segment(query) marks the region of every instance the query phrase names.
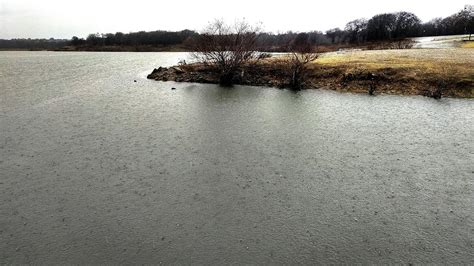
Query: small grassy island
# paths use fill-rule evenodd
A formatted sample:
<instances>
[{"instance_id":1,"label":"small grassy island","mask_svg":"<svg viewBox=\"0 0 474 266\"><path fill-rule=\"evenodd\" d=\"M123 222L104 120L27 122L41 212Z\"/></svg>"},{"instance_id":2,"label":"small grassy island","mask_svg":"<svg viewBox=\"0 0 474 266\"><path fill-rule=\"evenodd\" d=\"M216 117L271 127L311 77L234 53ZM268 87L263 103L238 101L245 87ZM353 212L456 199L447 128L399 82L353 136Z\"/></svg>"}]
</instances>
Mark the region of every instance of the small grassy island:
<instances>
[{"instance_id":1,"label":"small grassy island","mask_svg":"<svg viewBox=\"0 0 474 266\"><path fill-rule=\"evenodd\" d=\"M352 50L320 54L317 58L306 65L307 71L304 88L318 88L349 92L355 92L377 94L421 95L437 98L442 97L474 97L474 49L450 48L448 49L414 49L392 50L374 50L366 51ZM285 55L278 55L239 66L234 72L232 78L232 84L263 86L285 88L291 88L291 73L288 69L288 61ZM205 83L220 83L220 69L213 64L196 63L194 64L184 64L167 68L161 67L153 71L147 78L162 81L192 82Z\"/></svg>"},{"instance_id":2,"label":"small grassy island","mask_svg":"<svg viewBox=\"0 0 474 266\"><path fill-rule=\"evenodd\" d=\"M371 95L380 94L420 95L436 98L447 97L474 97L474 52L471 39L442 38L425 38L417 42L415 38L400 37L392 40L366 43L357 42L349 47L332 49L315 45L310 34L306 33L295 34L286 41L284 53L273 54L262 52L268 50L260 46L262 35L259 28L242 21L230 26L217 19L201 33L188 41L193 61L192 65L182 62L177 66L167 68L161 67L155 69L147 78L162 81L216 83L228 86L233 84L287 88L296 90L318 88L354 92L365 92ZM423 48L420 43L431 49Z\"/></svg>"}]
</instances>

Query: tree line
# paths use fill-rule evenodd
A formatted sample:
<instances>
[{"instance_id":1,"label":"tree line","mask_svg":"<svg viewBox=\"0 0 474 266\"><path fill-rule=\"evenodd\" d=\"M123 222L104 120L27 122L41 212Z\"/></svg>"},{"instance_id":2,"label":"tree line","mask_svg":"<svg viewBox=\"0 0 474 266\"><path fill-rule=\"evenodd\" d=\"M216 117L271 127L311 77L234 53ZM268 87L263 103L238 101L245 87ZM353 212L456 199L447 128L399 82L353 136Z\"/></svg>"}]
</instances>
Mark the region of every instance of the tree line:
<instances>
[{"instance_id":1,"label":"tree line","mask_svg":"<svg viewBox=\"0 0 474 266\"><path fill-rule=\"evenodd\" d=\"M126 33L118 32L114 34L110 33L106 34L90 34L86 39L82 39L75 36L71 39L70 44L74 46L79 46L83 45L92 46L125 46L148 45L157 45L168 46L184 44L187 39L192 38L198 35L197 32L189 30L185 30L176 32L164 31L156 31L148 32L142 31L138 32Z\"/></svg>"},{"instance_id":2,"label":"tree line","mask_svg":"<svg viewBox=\"0 0 474 266\"><path fill-rule=\"evenodd\" d=\"M473 34L474 30L474 5L466 5L462 10L452 15L445 18L436 18L428 22L424 23L414 14L409 12L402 12L378 14L367 20L363 18L354 20L347 23L344 29L336 28L327 31L326 35L331 41L331 43L361 43L369 41L386 41L403 39L409 37L437 36L446 35Z\"/></svg>"},{"instance_id":3,"label":"tree line","mask_svg":"<svg viewBox=\"0 0 474 266\"><path fill-rule=\"evenodd\" d=\"M436 18L423 24L415 14L408 12L385 13L376 15L369 19L361 18L348 22L344 29L336 28L324 32L314 31L306 33L308 37L308 42L313 45L338 44L347 43L358 44L368 42L400 40L405 38L412 37L469 34L474 33L474 5L466 5L462 10L445 18ZM0 49L11 49L15 48L26 49L58 49L65 46L84 47L123 46L159 46L164 47L181 46L185 48L190 48L190 42L200 34L190 30L174 31L162 31L122 33L121 32L104 34L91 34L85 38L74 37L70 40L40 39L22 39L0 40ZM260 51L287 51L291 42L300 33L290 32L276 34L272 33L260 33L256 41Z\"/></svg>"},{"instance_id":4,"label":"tree line","mask_svg":"<svg viewBox=\"0 0 474 266\"><path fill-rule=\"evenodd\" d=\"M66 45L71 41L62 39L56 39L50 38L52 39L12 39L10 40L0 39L0 49L12 49L33 50L49 50L60 49Z\"/></svg>"}]
</instances>

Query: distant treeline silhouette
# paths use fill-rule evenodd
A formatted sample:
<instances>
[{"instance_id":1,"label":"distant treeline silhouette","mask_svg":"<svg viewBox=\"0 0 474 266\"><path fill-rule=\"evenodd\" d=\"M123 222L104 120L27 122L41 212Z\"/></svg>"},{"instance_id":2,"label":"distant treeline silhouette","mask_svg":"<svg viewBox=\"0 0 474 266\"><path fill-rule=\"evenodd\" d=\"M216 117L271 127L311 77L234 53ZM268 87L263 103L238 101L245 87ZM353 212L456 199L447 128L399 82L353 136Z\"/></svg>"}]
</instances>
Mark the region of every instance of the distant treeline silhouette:
<instances>
[{"instance_id":1,"label":"distant treeline silhouette","mask_svg":"<svg viewBox=\"0 0 474 266\"><path fill-rule=\"evenodd\" d=\"M184 30L176 32L164 31L158 31L146 32L144 31L128 33L127 34L119 32L112 34L90 34L85 40L74 36L70 42L71 45L76 46L86 45L91 46L115 46L113 45L124 46L149 45L157 45L168 46L184 44L186 40L199 34L197 32L189 30Z\"/></svg>"},{"instance_id":2,"label":"distant treeline silhouette","mask_svg":"<svg viewBox=\"0 0 474 266\"><path fill-rule=\"evenodd\" d=\"M339 44L358 44L370 42L399 40L410 37L470 34L474 33L474 5L467 5L460 11L445 18L436 18L423 24L415 14L408 12L402 12L378 14L367 20L362 18L348 22L344 29L336 28L324 32L314 31L308 33L311 44L316 45ZM90 48L102 49L106 47L137 47L141 46L165 48L170 47L179 47L185 50L191 48L189 44L199 33L189 30L175 32L167 31L138 32L126 33L91 34L85 39L74 36L71 40L43 39L22 39L0 40L0 49L46 49L51 50L71 47L75 49ZM290 43L298 34L294 32L278 33L260 33L258 40L258 48L263 51L285 51Z\"/></svg>"},{"instance_id":3,"label":"distant treeline silhouette","mask_svg":"<svg viewBox=\"0 0 474 266\"><path fill-rule=\"evenodd\" d=\"M10 40L0 39L0 49L12 49L33 50L50 50L59 49L67 45L71 41L63 39L56 39L50 38L52 39L12 39Z\"/></svg>"},{"instance_id":4,"label":"distant treeline silhouette","mask_svg":"<svg viewBox=\"0 0 474 266\"><path fill-rule=\"evenodd\" d=\"M345 30L337 28L326 31L326 36L330 38L332 43L339 43L343 42L356 43L371 41L387 41L401 39L409 37L437 36L448 35L472 34L474 31L474 5L466 5L462 10L446 18L436 18L428 22L424 23L414 14L409 12L402 12L378 14L368 20L363 18L354 20L346 24Z\"/></svg>"}]
</instances>

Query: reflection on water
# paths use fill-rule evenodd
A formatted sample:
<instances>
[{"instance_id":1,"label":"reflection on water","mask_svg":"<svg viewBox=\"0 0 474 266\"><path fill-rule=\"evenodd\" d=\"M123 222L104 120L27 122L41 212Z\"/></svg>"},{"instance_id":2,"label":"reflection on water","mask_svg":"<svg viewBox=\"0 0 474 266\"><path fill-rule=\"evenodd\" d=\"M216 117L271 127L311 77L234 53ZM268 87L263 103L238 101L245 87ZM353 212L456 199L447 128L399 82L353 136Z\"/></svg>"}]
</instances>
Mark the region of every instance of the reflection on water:
<instances>
[{"instance_id":1,"label":"reflection on water","mask_svg":"<svg viewBox=\"0 0 474 266\"><path fill-rule=\"evenodd\" d=\"M244 264L303 263L472 263L472 245L474 241L470 226L473 221L473 105L470 99L445 99L438 101L422 97L379 96L375 97L315 90L297 92L268 88L238 86L227 88L211 85L149 81L144 76L156 66L173 64L187 55L180 53L63 53L1 52L0 57L0 152L2 236L0 261L8 263L52 262L115 263L178 263L218 264L235 262Z\"/></svg>"}]
</instances>

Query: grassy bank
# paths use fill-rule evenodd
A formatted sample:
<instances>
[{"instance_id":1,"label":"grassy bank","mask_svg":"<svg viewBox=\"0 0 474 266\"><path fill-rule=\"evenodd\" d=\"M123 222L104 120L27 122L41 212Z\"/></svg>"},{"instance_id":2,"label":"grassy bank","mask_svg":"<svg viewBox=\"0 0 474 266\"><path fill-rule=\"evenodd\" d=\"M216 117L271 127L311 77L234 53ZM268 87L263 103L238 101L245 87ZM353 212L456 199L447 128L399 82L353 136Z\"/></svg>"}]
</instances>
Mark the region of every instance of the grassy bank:
<instances>
[{"instance_id":1,"label":"grassy bank","mask_svg":"<svg viewBox=\"0 0 474 266\"><path fill-rule=\"evenodd\" d=\"M373 73L386 79L379 82L378 87L379 92L399 94L423 94L430 90L440 86L444 86L446 96L465 97L473 97L474 81L474 51L470 49L406 49L402 50L386 50L342 52L322 54L311 66L316 76L320 73L334 73L336 78L351 76L355 78L347 83L330 80L329 86L336 86L336 89L355 91L366 91L366 83L357 78L365 73ZM319 86L324 85L325 79L316 80Z\"/></svg>"},{"instance_id":2,"label":"grassy bank","mask_svg":"<svg viewBox=\"0 0 474 266\"><path fill-rule=\"evenodd\" d=\"M468 49L406 49L400 50L348 51L322 54L318 59L310 63L307 78L308 88L321 88L334 90L367 93L369 88L375 88L375 94L391 94L432 96L434 91L442 90L442 96L455 97L474 97L474 50ZM236 84L281 87L286 87L289 77L286 65L282 57L273 57L261 61L257 64L246 66L239 70L234 80ZM217 83L219 79L217 71L211 67L200 65L188 65L178 67L157 69L149 75L150 79L165 81L170 80L181 82Z\"/></svg>"}]
</instances>

